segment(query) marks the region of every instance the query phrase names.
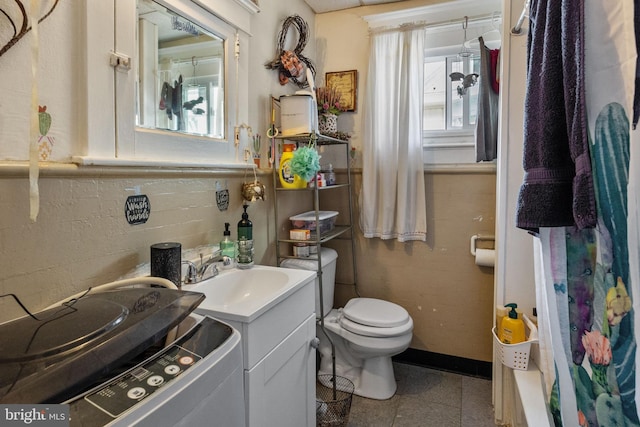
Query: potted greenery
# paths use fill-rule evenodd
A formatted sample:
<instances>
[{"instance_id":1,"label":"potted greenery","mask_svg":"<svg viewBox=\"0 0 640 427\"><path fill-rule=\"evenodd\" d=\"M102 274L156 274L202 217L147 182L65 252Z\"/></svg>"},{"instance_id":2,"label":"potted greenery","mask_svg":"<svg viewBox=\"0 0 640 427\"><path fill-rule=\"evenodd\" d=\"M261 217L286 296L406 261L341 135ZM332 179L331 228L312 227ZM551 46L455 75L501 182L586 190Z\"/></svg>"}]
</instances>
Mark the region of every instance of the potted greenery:
<instances>
[{"instance_id":1,"label":"potted greenery","mask_svg":"<svg viewBox=\"0 0 640 427\"><path fill-rule=\"evenodd\" d=\"M341 93L336 87L318 87L316 90L316 95L318 111L318 129L321 134L328 135L337 133L337 116L347 109L340 103Z\"/></svg>"}]
</instances>

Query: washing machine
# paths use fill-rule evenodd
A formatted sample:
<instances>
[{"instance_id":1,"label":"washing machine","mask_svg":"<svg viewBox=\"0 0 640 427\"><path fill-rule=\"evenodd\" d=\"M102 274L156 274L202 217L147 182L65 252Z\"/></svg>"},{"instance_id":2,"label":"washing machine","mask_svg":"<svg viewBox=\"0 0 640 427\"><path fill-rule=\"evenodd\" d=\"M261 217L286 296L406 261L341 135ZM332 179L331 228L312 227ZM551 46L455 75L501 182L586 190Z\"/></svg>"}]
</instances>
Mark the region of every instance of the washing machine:
<instances>
[{"instance_id":1,"label":"washing machine","mask_svg":"<svg viewBox=\"0 0 640 427\"><path fill-rule=\"evenodd\" d=\"M0 404L60 404L68 410L70 426L189 426L206 425L245 426L242 357L239 332L228 325L213 318L191 313L204 298L204 294L172 289L140 287L89 293L59 306L0 325Z\"/></svg>"}]
</instances>

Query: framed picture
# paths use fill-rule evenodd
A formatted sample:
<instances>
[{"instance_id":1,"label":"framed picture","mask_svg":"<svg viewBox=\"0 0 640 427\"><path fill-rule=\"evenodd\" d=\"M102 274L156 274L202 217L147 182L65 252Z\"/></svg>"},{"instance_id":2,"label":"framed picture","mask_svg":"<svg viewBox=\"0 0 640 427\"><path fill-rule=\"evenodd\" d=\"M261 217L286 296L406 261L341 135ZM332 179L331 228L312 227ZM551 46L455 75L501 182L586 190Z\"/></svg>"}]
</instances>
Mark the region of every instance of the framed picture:
<instances>
[{"instance_id":1,"label":"framed picture","mask_svg":"<svg viewBox=\"0 0 640 427\"><path fill-rule=\"evenodd\" d=\"M355 112L357 109L357 70L348 70L350 71L334 72L329 72L325 73L325 81L327 87L336 87L341 93L341 104L346 107L346 111Z\"/></svg>"}]
</instances>

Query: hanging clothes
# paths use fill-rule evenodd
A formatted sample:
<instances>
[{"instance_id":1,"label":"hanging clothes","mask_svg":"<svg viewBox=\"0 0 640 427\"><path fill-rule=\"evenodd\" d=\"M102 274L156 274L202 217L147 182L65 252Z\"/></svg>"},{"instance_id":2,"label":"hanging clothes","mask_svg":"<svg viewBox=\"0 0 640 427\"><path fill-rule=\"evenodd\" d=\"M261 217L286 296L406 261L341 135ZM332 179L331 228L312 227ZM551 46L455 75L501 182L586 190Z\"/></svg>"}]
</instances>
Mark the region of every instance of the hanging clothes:
<instances>
[{"instance_id":1,"label":"hanging clothes","mask_svg":"<svg viewBox=\"0 0 640 427\"><path fill-rule=\"evenodd\" d=\"M367 92L363 145L363 183L361 197L361 211L360 224L366 238L396 239L401 242L413 240L426 240L426 211L422 141L424 54L424 28L410 28L372 34L367 84Z\"/></svg>"},{"instance_id":2,"label":"hanging clothes","mask_svg":"<svg viewBox=\"0 0 640 427\"><path fill-rule=\"evenodd\" d=\"M497 158L498 122L498 100L497 85L496 74L497 50L492 50L487 48L482 37L479 37L481 62L480 67L480 78L478 98L478 107L475 131L476 151L476 162L485 161L491 161Z\"/></svg>"}]
</instances>

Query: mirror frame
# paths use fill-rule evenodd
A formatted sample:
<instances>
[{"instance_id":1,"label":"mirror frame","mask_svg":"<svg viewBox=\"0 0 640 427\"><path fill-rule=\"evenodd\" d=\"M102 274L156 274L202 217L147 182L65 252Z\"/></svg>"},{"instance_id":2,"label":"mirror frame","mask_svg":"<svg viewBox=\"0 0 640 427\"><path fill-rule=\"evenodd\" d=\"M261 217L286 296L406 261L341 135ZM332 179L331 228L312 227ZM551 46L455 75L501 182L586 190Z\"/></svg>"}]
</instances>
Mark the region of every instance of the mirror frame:
<instances>
[{"instance_id":1,"label":"mirror frame","mask_svg":"<svg viewBox=\"0 0 640 427\"><path fill-rule=\"evenodd\" d=\"M86 126L87 140L73 159L75 163L86 165L114 165L125 166L146 165L155 166L240 168L247 165L239 158L233 139L233 129L236 124L246 122L248 114L248 59L249 33L246 26L238 27L217 16L190 0L156 0L164 6L176 10L193 22L224 39L225 75L226 132L223 140L212 140L189 135L176 135L166 132L137 128L135 122L135 89L137 74L135 70L137 46L136 34L137 20L136 0L87 1L85 26L86 46L86 122L79 125ZM231 7L236 12L242 9L240 16L248 17L250 12L240 7L235 0L216 0L216 7L226 8ZM120 70L109 64L109 55L113 61L114 55L130 59L132 70ZM239 41L241 52L237 60L234 56L235 39ZM113 109L109 103L113 99Z\"/></svg>"}]
</instances>

